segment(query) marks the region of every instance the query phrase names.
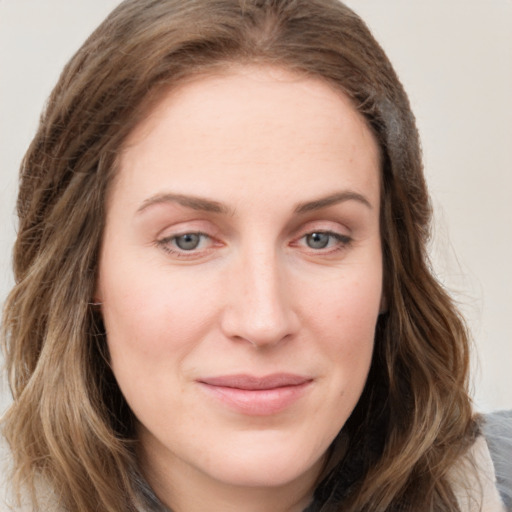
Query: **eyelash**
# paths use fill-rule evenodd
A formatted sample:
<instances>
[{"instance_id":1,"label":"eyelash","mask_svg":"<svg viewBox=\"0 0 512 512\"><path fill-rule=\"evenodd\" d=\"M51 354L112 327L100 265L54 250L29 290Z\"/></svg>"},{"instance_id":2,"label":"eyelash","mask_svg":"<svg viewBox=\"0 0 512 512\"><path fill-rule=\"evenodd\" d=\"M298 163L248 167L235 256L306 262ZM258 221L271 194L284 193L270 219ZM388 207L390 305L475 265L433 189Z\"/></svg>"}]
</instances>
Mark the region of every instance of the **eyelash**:
<instances>
[{"instance_id":1,"label":"eyelash","mask_svg":"<svg viewBox=\"0 0 512 512\"><path fill-rule=\"evenodd\" d=\"M352 243L352 239L348 236L332 231L318 230L314 230L306 233L299 238L291 245L299 245L300 241L305 240L309 237L315 235L325 235L329 237L328 245L333 238L336 242L334 247L325 247L317 248L307 247L312 253L319 254L329 255L345 249ZM207 233L190 231L184 233L176 234L157 240L155 244L167 253L180 258L197 257L199 249L194 248L190 250L181 249L170 244L175 244L177 239L189 235L200 236L202 240L207 239L213 243L214 239ZM211 247L202 250L203 254L207 253Z\"/></svg>"},{"instance_id":2,"label":"eyelash","mask_svg":"<svg viewBox=\"0 0 512 512\"><path fill-rule=\"evenodd\" d=\"M213 240L211 236L205 233L201 232L189 231L191 232L186 232L169 236L156 241L156 245L168 253L181 258L191 257L197 255L197 249L192 249L188 251L178 247L174 248L171 244L175 243L177 239L189 235L195 235L201 237L201 239L205 239Z\"/></svg>"},{"instance_id":3,"label":"eyelash","mask_svg":"<svg viewBox=\"0 0 512 512\"><path fill-rule=\"evenodd\" d=\"M349 236L338 233L333 231L319 230L314 230L307 233L300 237L299 241L305 240L309 237L316 235L322 235L327 236L331 239L327 241L327 246L333 239L335 243L333 247L327 247L317 248L307 247L314 253L318 253L326 255L338 252L345 249L351 244L352 240Z\"/></svg>"}]
</instances>

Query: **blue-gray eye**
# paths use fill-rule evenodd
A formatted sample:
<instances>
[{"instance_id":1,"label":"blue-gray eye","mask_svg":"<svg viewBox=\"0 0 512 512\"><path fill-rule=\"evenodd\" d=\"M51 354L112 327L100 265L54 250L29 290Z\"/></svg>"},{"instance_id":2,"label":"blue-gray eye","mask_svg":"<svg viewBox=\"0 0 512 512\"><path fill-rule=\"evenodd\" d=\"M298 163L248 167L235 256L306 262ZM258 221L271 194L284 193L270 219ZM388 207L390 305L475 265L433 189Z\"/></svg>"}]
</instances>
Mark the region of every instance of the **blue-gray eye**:
<instances>
[{"instance_id":1,"label":"blue-gray eye","mask_svg":"<svg viewBox=\"0 0 512 512\"><path fill-rule=\"evenodd\" d=\"M332 235L328 233L318 232L314 232L306 235L306 242L309 247L315 249L322 249L327 247L329 243L330 239Z\"/></svg>"},{"instance_id":2,"label":"blue-gray eye","mask_svg":"<svg viewBox=\"0 0 512 512\"><path fill-rule=\"evenodd\" d=\"M202 235L199 233L187 233L182 235L174 237L174 242L177 247L182 250L186 251L190 251L196 249L199 245Z\"/></svg>"}]
</instances>

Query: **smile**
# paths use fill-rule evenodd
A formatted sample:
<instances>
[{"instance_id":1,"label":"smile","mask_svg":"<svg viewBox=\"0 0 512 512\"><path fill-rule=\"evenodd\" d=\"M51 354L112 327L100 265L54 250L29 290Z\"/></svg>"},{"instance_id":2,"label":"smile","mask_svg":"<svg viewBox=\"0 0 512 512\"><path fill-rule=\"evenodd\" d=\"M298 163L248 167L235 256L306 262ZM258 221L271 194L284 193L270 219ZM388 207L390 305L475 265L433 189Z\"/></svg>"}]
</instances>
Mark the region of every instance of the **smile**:
<instances>
[{"instance_id":1,"label":"smile","mask_svg":"<svg viewBox=\"0 0 512 512\"><path fill-rule=\"evenodd\" d=\"M302 397L313 382L312 378L291 374L275 374L263 377L259 377L248 375L233 375L201 379L197 381L208 394L239 413L254 416L264 416L276 414L286 409Z\"/></svg>"}]
</instances>

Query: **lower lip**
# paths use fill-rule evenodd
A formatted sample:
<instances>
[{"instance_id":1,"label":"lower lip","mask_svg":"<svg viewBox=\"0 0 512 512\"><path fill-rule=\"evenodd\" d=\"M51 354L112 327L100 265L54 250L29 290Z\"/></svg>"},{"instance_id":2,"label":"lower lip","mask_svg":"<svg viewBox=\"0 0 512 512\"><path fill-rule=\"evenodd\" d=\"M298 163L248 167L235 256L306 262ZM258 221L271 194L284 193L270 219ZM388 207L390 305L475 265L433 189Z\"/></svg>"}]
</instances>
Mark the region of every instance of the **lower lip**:
<instances>
[{"instance_id":1,"label":"lower lip","mask_svg":"<svg viewBox=\"0 0 512 512\"><path fill-rule=\"evenodd\" d=\"M254 416L267 416L276 414L283 411L288 408L302 397L310 386L313 381L308 381L298 385L286 386L271 389L251 390L211 385L200 382L203 389L212 396L236 411L243 414Z\"/></svg>"}]
</instances>

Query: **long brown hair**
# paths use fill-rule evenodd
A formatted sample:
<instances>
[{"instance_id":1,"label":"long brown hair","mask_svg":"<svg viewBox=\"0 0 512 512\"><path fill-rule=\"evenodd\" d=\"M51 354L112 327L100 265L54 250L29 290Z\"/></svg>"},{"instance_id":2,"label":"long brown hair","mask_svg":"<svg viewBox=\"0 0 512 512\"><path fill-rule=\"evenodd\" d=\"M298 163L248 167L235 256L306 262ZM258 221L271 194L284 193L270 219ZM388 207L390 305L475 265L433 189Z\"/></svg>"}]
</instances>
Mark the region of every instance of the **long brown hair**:
<instances>
[{"instance_id":1,"label":"long brown hair","mask_svg":"<svg viewBox=\"0 0 512 512\"><path fill-rule=\"evenodd\" d=\"M426 250L431 212L423 175L420 148L414 119L405 93L389 61L360 18L337 0L127 0L112 12L66 66L48 102L37 133L23 161L18 201L19 231L14 253L15 286L4 307L3 344L14 402L2 424L14 458L13 485L28 488L35 502L37 481L45 481L65 510L136 511L144 493L135 458L133 417L120 392L109 367L100 315L91 304L105 215L105 199L123 141L161 94L190 77L237 63L260 63L280 66L327 81L348 95L374 132L381 148L382 176L381 228L384 259L386 311L378 320L373 363L364 393L343 430L344 443L336 442L315 495L337 511L452 511L458 509L447 473L474 441L476 429L467 392L468 344L465 326L452 302L430 271Z\"/></svg>"}]
</instances>

